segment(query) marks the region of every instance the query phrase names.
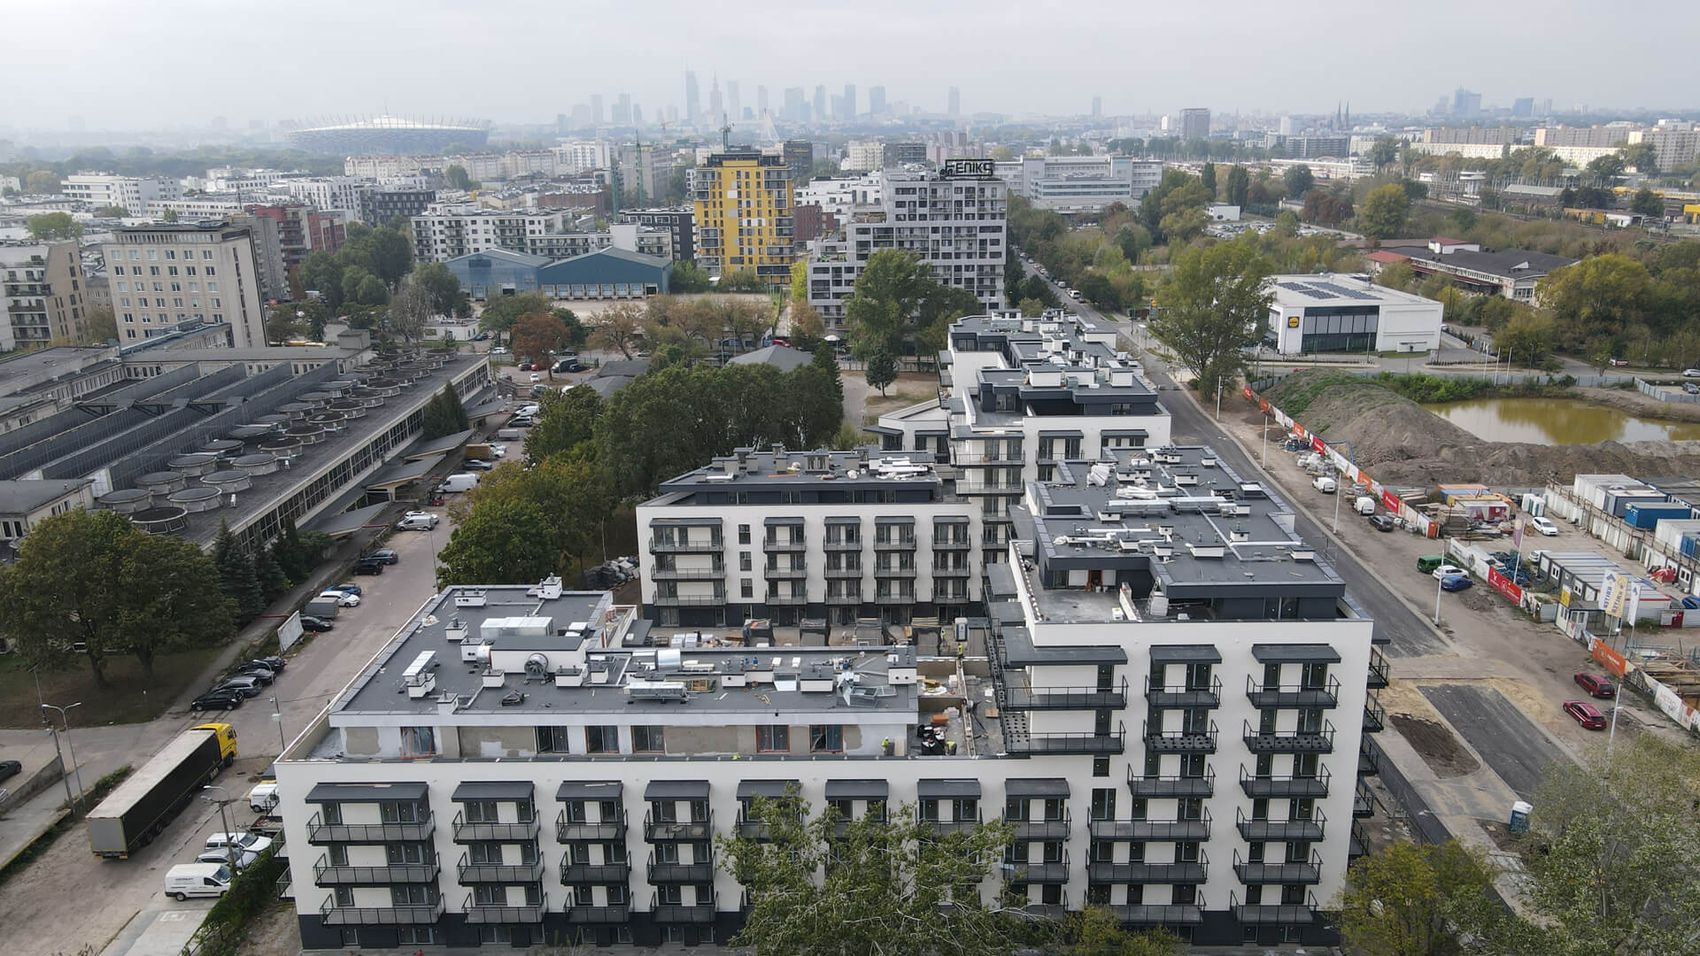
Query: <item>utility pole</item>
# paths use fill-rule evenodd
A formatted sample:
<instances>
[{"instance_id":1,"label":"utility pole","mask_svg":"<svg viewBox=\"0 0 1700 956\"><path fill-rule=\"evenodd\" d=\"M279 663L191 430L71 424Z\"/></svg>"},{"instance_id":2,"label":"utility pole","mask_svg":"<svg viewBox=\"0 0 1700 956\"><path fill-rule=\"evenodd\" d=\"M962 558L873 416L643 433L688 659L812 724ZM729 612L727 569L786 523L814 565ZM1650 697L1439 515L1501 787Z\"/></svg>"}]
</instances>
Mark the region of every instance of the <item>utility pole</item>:
<instances>
[{"instance_id":1,"label":"utility pole","mask_svg":"<svg viewBox=\"0 0 1700 956\"><path fill-rule=\"evenodd\" d=\"M203 791L217 791L225 796L222 800L204 796L201 798L215 804L219 811L226 841L226 857L231 867L233 876L241 871L240 861L243 850L234 843L234 832L230 827L225 806L232 801L224 787L217 785L205 785Z\"/></svg>"},{"instance_id":2,"label":"utility pole","mask_svg":"<svg viewBox=\"0 0 1700 956\"><path fill-rule=\"evenodd\" d=\"M268 699L274 704L274 720L277 724L279 733L280 745L280 757L287 746L286 737L283 722L283 717L278 699L275 695Z\"/></svg>"},{"instance_id":3,"label":"utility pole","mask_svg":"<svg viewBox=\"0 0 1700 956\"><path fill-rule=\"evenodd\" d=\"M81 801L84 792L80 779L80 768L77 763L72 742L68 721L68 711L82 705L80 701L64 707L42 702L41 706L45 720L51 729L51 721L46 719L46 711L51 710L58 713L64 726L64 733L65 745L69 751L72 773L76 778L77 801ZM57 748L57 734L55 740Z\"/></svg>"}]
</instances>

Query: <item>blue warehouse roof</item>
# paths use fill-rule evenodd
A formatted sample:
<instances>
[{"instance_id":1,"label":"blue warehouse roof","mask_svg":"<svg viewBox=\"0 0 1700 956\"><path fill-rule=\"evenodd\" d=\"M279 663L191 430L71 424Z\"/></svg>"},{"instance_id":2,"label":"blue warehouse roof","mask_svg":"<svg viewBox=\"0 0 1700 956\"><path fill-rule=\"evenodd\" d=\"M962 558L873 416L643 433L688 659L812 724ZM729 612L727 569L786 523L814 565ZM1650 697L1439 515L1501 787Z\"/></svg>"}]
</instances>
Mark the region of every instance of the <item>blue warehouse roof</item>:
<instances>
[{"instance_id":1,"label":"blue warehouse roof","mask_svg":"<svg viewBox=\"0 0 1700 956\"><path fill-rule=\"evenodd\" d=\"M669 260L609 247L597 251L550 263L539 268L537 280L540 285L564 285L610 283L651 283L659 285L664 292L670 265Z\"/></svg>"}]
</instances>

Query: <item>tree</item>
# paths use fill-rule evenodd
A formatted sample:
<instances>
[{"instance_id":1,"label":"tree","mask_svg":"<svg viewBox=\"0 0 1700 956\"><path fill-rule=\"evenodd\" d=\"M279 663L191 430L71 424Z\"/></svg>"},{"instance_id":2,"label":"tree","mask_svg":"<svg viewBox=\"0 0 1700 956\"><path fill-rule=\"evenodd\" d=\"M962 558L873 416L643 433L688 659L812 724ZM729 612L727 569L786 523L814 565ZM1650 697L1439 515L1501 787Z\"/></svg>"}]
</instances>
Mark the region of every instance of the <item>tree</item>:
<instances>
[{"instance_id":1,"label":"tree","mask_svg":"<svg viewBox=\"0 0 1700 956\"><path fill-rule=\"evenodd\" d=\"M833 808L811 817L795 790L782 798L757 798L751 813L763 826L767 839L717 837L723 867L747 890L750 904L745 923L732 945L788 956L845 956L897 952L961 956L1008 952L1020 939L1021 924L1000 911L985 907L979 890L1011 839L1007 823L982 824L963 832L935 833L906 805L886 815L869 814L843 822Z\"/></svg>"},{"instance_id":2,"label":"tree","mask_svg":"<svg viewBox=\"0 0 1700 956\"><path fill-rule=\"evenodd\" d=\"M83 322L82 343L94 345L114 341L118 338L115 313L111 305L92 306L85 315Z\"/></svg>"},{"instance_id":3,"label":"tree","mask_svg":"<svg viewBox=\"0 0 1700 956\"><path fill-rule=\"evenodd\" d=\"M673 264L670 271L668 289L671 294L688 294L709 292L713 287L709 275L692 261L681 261Z\"/></svg>"},{"instance_id":4,"label":"tree","mask_svg":"<svg viewBox=\"0 0 1700 956\"><path fill-rule=\"evenodd\" d=\"M524 358L541 365L550 363L554 353L565 348L569 339L566 324L550 312L522 315L515 324L510 338L515 358Z\"/></svg>"},{"instance_id":5,"label":"tree","mask_svg":"<svg viewBox=\"0 0 1700 956\"><path fill-rule=\"evenodd\" d=\"M1358 216L1360 229L1367 235L1379 239L1393 238L1403 231L1409 215L1411 199L1401 184L1387 184L1370 191Z\"/></svg>"},{"instance_id":6,"label":"tree","mask_svg":"<svg viewBox=\"0 0 1700 956\"><path fill-rule=\"evenodd\" d=\"M1642 175L1651 176L1658 173L1657 162L1657 151L1652 142L1644 141L1636 144L1627 145L1620 151L1627 167L1633 168Z\"/></svg>"},{"instance_id":7,"label":"tree","mask_svg":"<svg viewBox=\"0 0 1700 956\"><path fill-rule=\"evenodd\" d=\"M1585 345L1585 354L1589 365L1595 369L1597 375L1603 376L1617 352L1612 340L1600 337L1588 341Z\"/></svg>"},{"instance_id":8,"label":"tree","mask_svg":"<svg viewBox=\"0 0 1700 956\"><path fill-rule=\"evenodd\" d=\"M1495 336L1494 343L1497 349L1506 354L1512 363L1519 362L1527 367L1539 367L1553 350L1556 337L1556 326L1550 316L1530 310L1522 313L1511 319L1502 331Z\"/></svg>"},{"instance_id":9,"label":"tree","mask_svg":"<svg viewBox=\"0 0 1700 956\"><path fill-rule=\"evenodd\" d=\"M1649 188L1643 187L1633 195L1630 205L1630 210L1645 217L1659 218L1663 217L1665 209L1663 200Z\"/></svg>"},{"instance_id":10,"label":"tree","mask_svg":"<svg viewBox=\"0 0 1700 956\"><path fill-rule=\"evenodd\" d=\"M180 214L176 208L166 208L162 215L162 220L166 223L174 223L178 222L180 218Z\"/></svg>"},{"instance_id":11,"label":"tree","mask_svg":"<svg viewBox=\"0 0 1700 956\"><path fill-rule=\"evenodd\" d=\"M909 324L918 311L930 280L927 266L913 253L892 249L874 252L857 278L851 295L845 299L844 307L852 351L859 357L865 359L880 351L895 354L901 350Z\"/></svg>"},{"instance_id":12,"label":"tree","mask_svg":"<svg viewBox=\"0 0 1700 956\"><path fill-rule=\"evenodd\" d=\"M811 356L811 364L827 375L830 381L832 391L841 404L843 396L843 390L840 367L836 353L833 349L824 345L815 349Z\"/></svg>"},{"instance_id":13,"label":"tree","mask_svg":"<svg viewBox=\"0 0 1700 956\"><path fill-rule=\"evenodd\" d=\"M36 170L28 173L25 178L25 192L34 195L50 195L57 194L61 188L61 179L59 175L49 170Z\"/></svg>"},{"instance_id":14,"label":"tree","mask_svg":"<svg viewBox=\"0 0 1700 956\"><path fill-rule=\"evenodd\" d=\"M1193 371L1201 395L1228 385L1244 366L1244 350L1261 342L1272 294L1263 287L1270 266L1258 252L1255 237L1249 237L1204 248L1188 248L1176 256L1172 272L1159 297L1162 308L1150 321L1150 331Z\"/></svg>"},{"instance_id":15,"label":"tree","mask_svg":"<svg viewBox=\"0 0 1700 956\"><path fill-rule=\"evenodd\" d=\"M807 351L814 351L826 346L824 340L827 333L824 321L817 310L807 302L793 299L788 305L789 313L789 332L793 347Z\"/></svg>"},{"instance_id":16,"label":"tree","mask_svg":"<svg viewBox=\"0 0 1700 956\"><path fill-rule=\"evenodd\" d=\"M342 265L332 253L321 250L312 252L303 260L298 272L298 281L304 291L317 291L333 310L343 302Z\"/></svg>"},{"instance_id":17,"label":"tree","mask_svg":"<svg viewBox=\"0 0 1700 956\"><path fill-rule=\"evenodd\" d=\"M367 274L360 279L354 298L360 305L377 306L387 304L389 297L388 291L381 279L376 276Z\"/></svg>"},{"instance_id":18,"label":"tree","mask_svg":"<svg viewBox=\"0 0 1700 956\"><path fill-rule=\"evenodd\" d=\"M753 268L743 267L724 274L716 285L717 290L723 292L767 292L770 285Z\"/></svg>"},{"instance_id":19,"label":"tree","mask_svg":"<svg viewBox=\"0 0 1700 956\"><path fill-rule=\"evenodd\" d=\"M632 350L643 337L644 317L638 306L632 303L620 303L598 315L590 329L588 340L591 347L606 350L618 350L625 359L632 358Z\"/></svg>"},{"instance_id":20,"label":"tree","mask_svg":"<svg viewBox=\"0 0 1700 956\"><path fill-rule=\"evenodd\" d=\"M61 241L77 239L83 234L83 227L66 212L52 212L29 216L25 221L26 227L32 239L44 241Z\"/></svg>"},{"instance_id":21,"label":"tree","mask_svg":"<svg viewBox=\"0 0 1700 956\"><path fill-rule=\"evenodd\" d=\"M1290 209L1282 209L1276 216L1274 220L1276 230L1279 235L1290 238L1297 235L1300 222L1298 215Z\"/></svg>"},{"instance_id":22,"label":"tree","mask_svg":"<svg viewBox=\"0 0 1700 956\"><path fill-rule=\"evenodd\" d=\"M1624 175L1626 167L1625 160L1621 153L1614 153L1597 157L1586 165L1585 172L1597 185L1609 185L1619 178Z\"/></svg>"},{"instance_id":23,"label":"tree","mask_svg":"<svg viewBox=\"0 0 1700 956\"><path fill-rule=\"evenodd\" d=\"M1577 263L1557 270L1541 280L1537 288L1539 301L1551 312L1570 341L1579 342L1597 336L1615 337L1623 332L1627 325L1642 318L1651 288L1651 277L1643 263L1619 253L1607 253L1588 257Z\"/></svg>"},{"instance_id":24,"label":"tree","mask_svg":"<svg viewBox=\"0 0 1700 956\"><path fill-rule=\"evenodd\" d=\"M1366 956L1451 956L1465 951L1458 937L1461 927L1480 927L1498 903L1494 893L1492 869L1481 855L1452 841L1439 844L1395 843L1352 864L1338 903L1340 930L1345 941Z\"/></svg>"},{"instance_id":25,"label":"tree","mask_svg":"<svg viewBox=\"0 0 1700 956\"><path fill-rule=\"evenodd\" d=\"M237 542L225 523L221 522L221 526L212 551L212 560L218 572L222 594L232 603L238 623L250 622L265 609L265 600L253 553Z\"/></svg>"},{"instance_id":26,"label":"tree","mask_svg":"<svg viewBox=\"0 0 1700 956\"><path fill-rule=\"evenodd\" d=\"M445 384L444 388L428 402L423 411L422 436L427 441L458 433L470 427L470 422L460 399L451 385Z\"/></svg>"},{"instance_id":27,"label":"tree","mask_svg":"<svg viewBox=\"0 0 1700 956\"><path fill-rule=\"evenodd\" d=\"M1177 940L1161 930L1141 933L1131 933L1122 928L1120 919L1107 906L1093 905L1068 916L1065 932L1069 943L1064 951L1069 956L1177 956L1181 949Z\"/></svg>"},{"instance_id":28,"label":"tree","mask_svg":"<svg viewBox=\"0 0 1700 956\"><path fill-rule=\"evenodd\" d=\"M563 307L551 310L551 315L561 322L566 331L566 345L570 348L575 350L583 348L587 342L589 334L589 330L572 310Z\"/></svg>"},{"instance_id":29,"label":"tree","mask_svg":"<svg viewBox=\"0 0 1700 956\"><path fill-rule=\"evenodd\" d=\"M442 262L419 263L409 275L407 281L420 287L427 296L431 313L441 315L454 315L470 309L470 303L455 274Z\"/></svg>"},{"instance_id":30,"label":"tree","mask_svg":"<svg viewBox=\"0 0 1700 956\"><path fill-rule=\"evenodd\" d=\"M97 218L114 219L121 219L129 216L129 211L126 207L114 205L103 205L95 209L91 214Z\"/></svg>"},{"instance_id":31,"label":"tree","mask_svg":"<svg viewBox=\"0 0 1700 956\"><path fill-rule=\"evenodd\" d=\"M1020 300L1018 304L1018 311L1025 317L1038 317L1042 315L1046 308L1045 304L1037 299L1029 298Z\"/></svg>"},{"instance_id":32,"label":"tree","mask_svg":"<svg viewBox=\"0 0 1700 956\"><path fill-rule=\"evenodd\" d=\"M1202 166L1201 177L1201 183L1204 189L1214 198L1217 190L1217 182L1216 167L1214 163L1207 162Z\"/></svg>"},{"instance_id":33,"label":"tree","mask_svg":"<svg viewBox=\"0 0 1700 956\"><path fill-rule=\"evenodd\" d=\"M542 510L535 504L519 500L499 500L474 505L467 517L459 523L440 553L439 587L450 584L519 584L534 583L561 570L556 562L557 554L551 544L548 521Z\"/></svg>"},{"instance_id":34,"label":"tree","mask_svg":"<svg viewBox=\"0 0 1700 956\"><path fill-rule=\"evenodd\" d=\"M1401 261L1384 265L1376 276L1376 282L1386 287L1403 291L1408 291L1415 282L1415 272L1408 263Z\"/></svg>"},{"instance_id":35,"label":"tree","mask_svg":"<svg viewBox=\"0 0 1700 956\"><path fill-rule=\"evenodd\" d=\"M480 184L472 179L464 166L457 164L450 164L443 170L443 176L445 183L449 188L457 190L468 191L478 188Z\"/></svg>"},{"instance_id":36,"label":"tree","mask_svg":"<svg viewBox=\"0 0 1700 956\"><path fill-rule=\"evenodd\" d=\"M1399 140L1393 137L1385 136L1376 138L1369 152L1369 157L1378 174L1386 167L1392 164L1398 159L1399 149Z\"/></svg>"},{"instance_id":37,"label":"tree","mask_svg":"<svg viewBox=\"0 0 1700 956\"><path fill-rule=\"evenodd\" d=\"M886 393L886 389L897 380L897 369L895 359L889 351L880 348L866 358L865 379L869 386L879 389L883 397Z\"/></svg>"},{"instance_id":38,"label":"tree","mask_svg":"<svg viewBox=\"0 0 1700 956\"><path fill-rule=\"evenodd\" d=\"M1283 173L1282 177L1287 197L1297 200L1302 200L1314 187L1315 179L1308 165L1301 165L1289 166Z\"/></svg>"},{"instance_id":39,"label":"tree","mask_svg":"<svg viewBox=\"0 0 1700 956\"><path fill-rule=\"evenodd\" d=\"M423 339L426 327L435 313L432 291L413 276L404 279L390 300L384 330L410 345Z\"/></svg>"},{"instance_id":40,"label":"tree","mask_svg":"<svg viewBox=\"0 0 1700 956\"><path fill-rule=\"evenodd\" d=\"M539 292L526 292L518 295L499 297L488 303L479 316L479 329L501 336L507 334L521 315L549 312L553 303L546 294Z\"/></svg>"},{"instance_id":41,"label":"tree","mask_svg":"<svg viewBox=\"0 0 1700 956\"><path fill-rule=\"evenodd\" d=\"M565 393L552 392L543 396L535 423L525 439L525 451L529 460L535 463L556 455L595 454L592 445L597 420L602 410L602 399L594 389L586 386L569 388Z\"/></svg>"},{"instance_id":42,"label":"tree","mask_svg":"<svg viewBox=\"0 0 1700 956\"><path fill-rule=\"evenodd\" d=\"M1234 165L1229 169L1226 181L1226 200L1228 204L1243 207L1248 204L1250 185L1250 176L1244 166ZM1137 261L1130 257L1130 262Z\"/></svg>"},{"instance_id":43,"label":"tree","mask_svg":"<svg viewBox=\"0 0 1700 956\"><path fill-rule=\"evenodd\" d=\"M21 655L31 664L49 668L64 666L74 654L84 656L97 687L110 688L104 669L111 656L133 652L148 671L157 652L215 642L229 637L233 628L216 568L197 547L174 537L152 538L116 512L76 510L42 520L22 542L18 561L0 573L0 631L16 642Z\"/></svg>"}]
</instances>

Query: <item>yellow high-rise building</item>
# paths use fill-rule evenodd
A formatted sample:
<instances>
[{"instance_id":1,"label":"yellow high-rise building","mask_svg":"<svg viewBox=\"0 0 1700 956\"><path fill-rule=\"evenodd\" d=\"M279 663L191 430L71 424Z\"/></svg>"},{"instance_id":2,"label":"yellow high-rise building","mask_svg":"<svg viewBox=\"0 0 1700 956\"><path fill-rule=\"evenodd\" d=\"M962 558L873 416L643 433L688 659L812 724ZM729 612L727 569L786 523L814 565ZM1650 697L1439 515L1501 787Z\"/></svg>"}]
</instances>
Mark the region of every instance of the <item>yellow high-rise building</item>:
<instances>
[{"instance_id":1,"label":"yellow high-rise building","mask_svg":"<svg viewBox=\"0 0 1700 956\"><path fill-rule=\"evenodd\" d=\"M782 155L770 155L747 149L736 149L713 154L695 173L696 263L712 276L726 276L741 270L753 270L764 283L776 289L787 286L795 257L793 189L790 169Z\"/></svg>"}]
</instances>

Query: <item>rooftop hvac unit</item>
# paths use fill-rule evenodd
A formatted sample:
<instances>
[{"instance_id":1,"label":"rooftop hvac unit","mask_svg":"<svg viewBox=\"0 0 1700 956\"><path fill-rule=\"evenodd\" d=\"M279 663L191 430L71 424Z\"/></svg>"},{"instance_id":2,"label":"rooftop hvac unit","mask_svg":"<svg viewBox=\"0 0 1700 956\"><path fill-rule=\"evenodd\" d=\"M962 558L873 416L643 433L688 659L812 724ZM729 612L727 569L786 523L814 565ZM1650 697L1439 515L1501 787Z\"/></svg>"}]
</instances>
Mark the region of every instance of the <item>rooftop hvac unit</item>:
<instances>
[{"instance_id":1,"label":"rooftop hvac unit","mask_svg":"<svg viewBox=\"0 0 1700 956\"><path fill-rule=\"evenodd\" d=\"M549 660L546 655L539 653L533 653L527 657L524 663L525 681L544 681L548 679Z\"/></svg>"},{"instance_id":2,"label":"rooftop hvac unit","mask_svg":"<svg viewBox=\"0 0 1700 956\"><path fill-rule=\"evenodd\" d=\"M435 686L435 651L421 651L404 672L403 681L409 697L415 699L423 698L431 693Z\"/></svg>"},{"instance_id":3,"label":"rooftop hvac unit","mask_svg":"<svg viewBox=\"0 0 1700 956\"><path fill-rule=\"evenodd\" d=\"M683 682L675 681L654 681L632 680L625 685L625 693L630 701L671 702L686 703L689 698L688 690Z\"/></svg>"},{"instance_id":4,"label":"rooftop hvac unit","mask_svg":"<svg viewBox=\"0 0 1700 956\"><path fill-rule=\"evenodd\" d=\"M487 606L486 590L479 588L472 589L464 589L457 591L454 601L455 607L467 607L471 608Z\"/></svg>"}]
</instances>

